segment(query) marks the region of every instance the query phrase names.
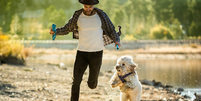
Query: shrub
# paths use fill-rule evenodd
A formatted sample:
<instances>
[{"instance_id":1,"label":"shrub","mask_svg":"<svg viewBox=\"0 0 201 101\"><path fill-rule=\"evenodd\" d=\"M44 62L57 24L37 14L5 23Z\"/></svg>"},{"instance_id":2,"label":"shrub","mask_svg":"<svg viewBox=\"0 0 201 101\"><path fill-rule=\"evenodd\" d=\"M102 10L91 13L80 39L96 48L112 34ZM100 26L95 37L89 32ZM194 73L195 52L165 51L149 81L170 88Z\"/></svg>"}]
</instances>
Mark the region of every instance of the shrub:
<instances>
[{"instance_id":1,"label":"shrub","mask_svg":"<svg viewBox=\"0 0 201 101\"><path fill-rule=\"evenodd\" d=\"M10 38L8 36L4 35L1 33L0 34L0 44L1 42L0 47L0 63L4 63L15 64L23 65L25 62L26 57L28 56L27 52L24 51L27 49L25 49L23 44L19 41L15 40L10 40Z\"/></svg>"},{"instance_id":2,"label":"shrub","mask_svg":"<svg viewBox=\"0 0 201 101\"><path fill-rule=\"evenodd\" d=\"M152 28L150 32L151 32L150 35L151 38L154 39L173 39L172 32L167 28L161 25L159 25L155 26L154 28Z\"/></svg>"}]
</instances>

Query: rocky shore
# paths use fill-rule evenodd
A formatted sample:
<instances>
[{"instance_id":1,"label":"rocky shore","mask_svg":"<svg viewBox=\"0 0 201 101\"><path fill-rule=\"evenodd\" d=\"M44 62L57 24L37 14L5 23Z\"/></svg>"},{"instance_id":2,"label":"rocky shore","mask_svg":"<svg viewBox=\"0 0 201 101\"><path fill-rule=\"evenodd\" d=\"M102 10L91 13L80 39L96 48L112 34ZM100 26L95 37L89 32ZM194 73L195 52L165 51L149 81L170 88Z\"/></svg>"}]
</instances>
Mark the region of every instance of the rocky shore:
<instances>
[{"instance_id":1,"label":"rocky shore","mask_svg":"<svg viewBox=\"0 0 201 101\"><path fill-rule=\"evenodd\" d=\"M70 101L70 97L72 78L72 67L67 67L63 65L55 64L49 64L51 63L46 64L32 63L31 62L25 66L11 65L4 64L0 65L0 101L28 101L32 100L35 101ZM97 88L93 90L89 89L87 85L88 71L86 71L83 78L82 85L81 83L80 101L119 101L119 97L120 92L117 88L113 89L110 86L109 81L114 72L110 71L101 71L99 78L99 83ZM179 90L174 91L170 89L173 87L169 85L162 85L162 83L154 81L141 80L143 90L141 100L182 100L189 100L180 94Z\"/></svg>"}]
</instances>

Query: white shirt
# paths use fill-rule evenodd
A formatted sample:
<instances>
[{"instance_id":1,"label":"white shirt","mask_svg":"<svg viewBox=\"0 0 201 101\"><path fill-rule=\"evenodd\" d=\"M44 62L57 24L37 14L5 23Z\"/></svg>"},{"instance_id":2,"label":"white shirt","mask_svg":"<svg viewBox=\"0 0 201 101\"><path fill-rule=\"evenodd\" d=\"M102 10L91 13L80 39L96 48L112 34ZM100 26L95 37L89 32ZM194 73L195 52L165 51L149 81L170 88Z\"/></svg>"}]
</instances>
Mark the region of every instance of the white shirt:
<instances>
[{"instance_id":1,"label":"white shirt","mask_svg":"<svg viewBox=\"0 0 201 101\"><path fill-rule=\"evenodd\" d=\"M101 25L101 21L97 13L91 16L84 15L83 13L83 11L79 17L77 22L79 35L78 50L82 51L91 52L103 50L105 47L104 48L103 35L103 31Z\"/></svg>"}]
</instances>

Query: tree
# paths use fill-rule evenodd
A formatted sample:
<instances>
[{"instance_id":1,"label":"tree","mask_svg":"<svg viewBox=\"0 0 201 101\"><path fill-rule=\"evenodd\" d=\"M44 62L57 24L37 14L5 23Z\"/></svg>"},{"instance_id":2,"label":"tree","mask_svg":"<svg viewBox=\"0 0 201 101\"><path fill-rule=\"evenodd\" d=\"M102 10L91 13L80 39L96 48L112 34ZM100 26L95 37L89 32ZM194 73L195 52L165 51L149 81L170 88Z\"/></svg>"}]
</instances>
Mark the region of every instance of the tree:
<instances>
[{"instance_id":1,"label":"tree","mask_svg":"<svg viewBox=\"0 0 201 101\"><path fill-rule=\"evenodd\" d=\"M10 31L10 24L12 20L13 16L16 13L19 6L18 5L20 1L21 0L0 0L0 14L1 12L0 17L0 27L1 27L4 29L1 31L6 32Z\"/></svg>"},{"instance_id":2,"label":"tree","mask_svg":"<svg viewBox=\"0 0 201 101\"><path fill-rule=\"evenodd\" d=\"M172 9L174 14L174 18L177 18L179 21L180 22L183 24L187 23L186 22L187 13L189 12L188 8L188 4L189 2L188 1L190 0L173 0L172 3L173 1L173 5Z\"/></svg>"},{"instance_id":3,"label":"tree","mask_svg":"<svg viewBox=\"0 0 201 101\"><path fill-rule=\"evenodd\" d=\"M182 30L182 26L178 20L179 19L174 19L170 27L170 28L173 33L173 35L175 39L179 39L183 38Z\"/></svg>"},{"instance_id":4,"label":"tree","mask_svg":"<svg viewBox=\"0 0 201 101\"><path fill-rule=\"evenodd\" d=\"M55 6L51 5L49 8L45 9L43 13L42 20L43 28L51 28L51 26L54 22L57 26L58 27L64 26L63 25L67 22L64 22L68 19L66 19L66 15L64 11L62 9L58 10L57 10Z\"/></svg>"},{"instance_id":5,"label":"tree","mask_svg":"<svg viewBox=\"0 0 201 101\"><path fill-rule=\"evenodd\" d=\"M172 8L173 4L172 0L152 0L153 2L152 8L153 7L154 8L154 12L157 20L158 20L158 22L164 21L165 22L170 22L170 19L173 18L173 13Z\"/></svg>"},{"instance_id":6,"label":"tree","mask_svg":"<svg viewBox=\"0 0 201 101\"><path fill-rule=\"evenodd\" d=\"M26 10L27 10L26 8L36 7L34 2L32 1L34 0L0 0L0 28L1 26L3 30L1 31L5 32L9 32L11 30L10 25L13 19L15 19L16 16L15 15L17 14L19 18L19 24L23 23L22 22L22 13Z\"/></svg>"},{"instance_id":7,"label":"tree","mask_svg":"<svg viewBox=\"0 0 201 101\"><path fill-rule=\"evenodd\" d=\"M193 21L190 26L189 29L189 36L193 36L198 37L200 34L199 28L198 27L195 23L194 21Z\"/></svg>"}]
</instances>

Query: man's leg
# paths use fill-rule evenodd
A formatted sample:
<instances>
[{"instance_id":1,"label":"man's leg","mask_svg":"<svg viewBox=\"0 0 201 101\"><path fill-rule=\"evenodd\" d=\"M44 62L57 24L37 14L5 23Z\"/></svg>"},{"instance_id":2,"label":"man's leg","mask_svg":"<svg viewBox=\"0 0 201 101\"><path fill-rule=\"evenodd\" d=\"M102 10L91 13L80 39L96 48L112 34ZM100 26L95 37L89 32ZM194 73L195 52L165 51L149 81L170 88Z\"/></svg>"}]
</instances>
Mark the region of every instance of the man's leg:
<instances>
[{"instance_id":1,"label":"man's leg","mask_svg":"<svg viewBox=\"0 0 201 101\"><path fill-rule=\"evenodd\" d=\"M87 56L86 52L83 52L77 51L76 59L74 65L73 80L73 84L71 90L71 101L78 101L79 99L80 86L82 79L84 73L87 67L88 63L86 57Z\"/></svg>"},{"instance_id":2,"label":"man's leg","mask_svg":"<svg viewBox=\"0 0 201 101\"><path fill-rule=\"evenodd\" d=\"M98 82L98 78L102 62L103 51L98 51L100 52L92 52L89 56L89 75L88 82L87 82L89 87L92 89L95 89L97 86Z\"/></svg>"}]
</instances>

